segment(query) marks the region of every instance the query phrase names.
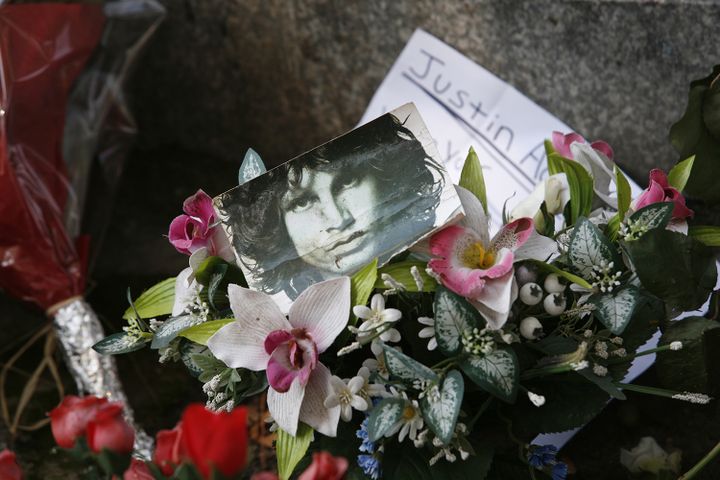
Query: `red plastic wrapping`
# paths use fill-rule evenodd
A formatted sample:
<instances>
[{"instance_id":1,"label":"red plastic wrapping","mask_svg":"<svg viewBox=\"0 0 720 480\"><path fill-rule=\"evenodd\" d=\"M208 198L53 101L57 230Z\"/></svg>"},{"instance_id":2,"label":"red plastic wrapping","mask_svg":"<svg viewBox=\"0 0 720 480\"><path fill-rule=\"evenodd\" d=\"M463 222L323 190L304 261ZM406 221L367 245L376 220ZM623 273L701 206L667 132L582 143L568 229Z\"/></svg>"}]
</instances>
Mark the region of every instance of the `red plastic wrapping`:
<instances>
[{"instance_id":1,"label":"red plastic wrapping","mask_svg":"<svg viewBox=\"0 0 720 480\"><path fill-rule=\"evenodd\" d=\"M101 5L44 4L31 6L11 5L0 8L0 117L0 287L13 297L34 303L44 309L84 292L87 241L81 237L71 238L67 232L64 219L68 198L73 192L67 180L66 164L61 152L67 98L74 83L100 40L105 20Z\"/></svg>"}]
</instances>

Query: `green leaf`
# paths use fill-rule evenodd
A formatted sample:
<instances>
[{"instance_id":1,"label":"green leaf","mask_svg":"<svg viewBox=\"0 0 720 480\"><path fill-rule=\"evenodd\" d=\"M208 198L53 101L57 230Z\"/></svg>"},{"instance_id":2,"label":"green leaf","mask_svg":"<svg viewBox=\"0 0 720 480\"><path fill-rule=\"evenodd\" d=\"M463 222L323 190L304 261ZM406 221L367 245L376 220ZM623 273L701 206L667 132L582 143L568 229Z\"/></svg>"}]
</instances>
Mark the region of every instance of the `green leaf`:
<instances>
[{"instance_id":1,"label":"green leaf","mask_svg":"<svg viewBox=\"0 0 720 480\"><path fill-rule=\"evenodd\" d=\"M126 332L119 332L108 336L96 343L92 348L99 353L105 355L113 355L129 353L140 349L144 347L146 343L150 342L150 337L144 338L139 338Z\"/></svg>"},{"instance_id":2,"label":"green leaf","mask_svg":"<svg viewBox=\"0 0 720 480\"><path fill-rule=\"evenodd\" d=\"M210 256L205 259L198 267L195 271L195 277L197 282L204 286L209 287L215 274L222 273L223 277L223 281L222 285L226 287L230 283L242 286L247 288L247 283L242 272L236 265L232 264L217 256Z\"/></svg>"},{"instance_id":3,"label":"green leaf","mask_svg":"<svg viewBox=\"0 0 720 480\"><path fill-rule=\"evenodd\" d=\"M611 375L601 376L594 374L590 368L585 368L577 372L578 374L594 384L606 392L612 397L621 400L626 400L625 394L616 386L613 378Z\"/></svg>"},{"instance_id":4,"label":"green leaf","mask_svg":"<svg viewBox=\"0 0 720 480\"><path fill-rule=\"evenodd\" d=\"M630 185L627 179L621 170L617 166L613 166L615 177L615 181L617 189L618 207L618 213L622 220L625 216L625 215L629 208L632 198L632 194Z\"/></svg>"},{"instance_id":5,"label":"green leaf","mask_svg":"<svg viewBox=\"0 0 720 480\"><path fill-rule=\"evenodd\" d=\"M208 321L189 328L179 333L179 335L201 345L206 345L209 338L220 329L235 320L232 318Z\"/></svg>"},{"instance_id":6,"label":"green leaf","mask_svg":"<svg viewBox=\"0 0 720 480\"><path fill-rule=\"evenodd\" d=\"M181 359L190 372L193 377L197 378L202 374L204 370L201 365L197 361L198 358L207 358L212 356L207 347L188 341L182 341L179 351Z\"/></svg>"},{"instance_id":7,"label":"green leaf","mask_svg":"<svg viewBox=\"0 0 720 480\"><path fill-rule=\"evenodd\" d=\"M680 233L655 228L637 240L626 244L627 250L643 287L648 291L662 300L674 311L670 318L683 311L689 311L699 308L707 299L716 284L717 274L714 255L710 249L692 238Z\"/></svg>"},{"instance_id":8,"label":"green leaf","mask_svg":"<svg viewBox=\"0 0 720 480\"><path fill-rule=\"evenodd\" d=\"M529 259L524 261L526 261L538 266L542 270L559 275L569 281L576 284L588 289L592 288L591 284L582 278L576 275L570 273L566 271L562 270L556 266L539 260Z\"/></svg>"},{"instance_id":9,"label":"green leaf","mask_svg":"<svg viewBox=\"0 0 720 480\"><path fill-rule=\"evenodd\" d=\"M675 188L682 193L690 177L695 158L695 156L693 155L680 162L673 167L668 174L668 182L670 186Z\"/></svg>"},{"instance_id":10,"label":"green leaf","mask_svg":"<svg viewBox=\"0 0 720 480\"><path fill-rule=\"evenodd\" d=\"M377 268L378 260L374 259L373 261L354 274L351 278L351 305L354 306L367 304L374 287L378 274ZM353 319L357 318L353 313Z\"/></svg>"},{"instance_id":11,"label":"green leaf","mask_svg":"<svg viewBox=\"0 0 720 480\"><path fill-rule=\"evenodd\" d=\"M615 257L612 244L607 240L596 226L589 220L583 217L578 221L573 230L568 249L568 259L571 264L580 274L583 278L587 279L592 278L591 273L593 270L593 266L600 266L602 262L610 263L614 261Z\"/></svg>"},{"instance_id":12,"label":"green leaf","mask_svg":"<svg viewBox=\"0 0 720 480\"><path fill-rule=\"evenodd\" d=\"M556 153L554 153L548 156L548 165L550 174L565 173L567 179L570 192L570 218L568 224L572 225L576 223L580 217L589 215L592 206L593 194L593 179L581 164L565 158Z\"/></svg>"},{"instance_id":13,"label":"green leaf","mask_svg":"<svg viewBox=\"0 0 720 480\"><path fill-rule=\"evenodd\" d=\"M167 347L173 339L177 337L180 332L198 324L202 321L196 317L189 315L183 315L176 317L171 317L166 320L155 333L152 340L151 347L153 349L158 349Z\"/></svg>"},{"instance_id":14,"label":"green leaf","mask_svg":"<svg viewBox=\"0 0 720 480\"><path fill-rule=\"evenodd\" d=\"M708 89L705 93L703 100L702 110L703 112L703 121L708 131L716 140L720 140L720 72L711 82Z\"/></svg>"},{"instance_id":15,"label":"green leaf","mask_svg":"<svg viewBox=\"0 0 720 480\"><path fill-rule=\"evenodd\" d=\"M711 393L710 377L711 369L717 369L717 365L709 364L705 361L711 350L710 345L705 340L717 333L720 323L701 317L691 317L670 323L659 340L659 345L667 345L675 341L680 341L683 345L681 350L675 351L663 351L658 353L656 359L656 367L659 378L663 385L674 390Z\"/></svg>"},{"instance_id":16,"label":"green leaf","mask_svg":"<svg viewBox=\"0 0 720 480\"><path fill-rule=\"evenodd\" d=\"M418 290L414 279L411 273L411 267L416 266L423 281L423 292L434 292L438 283L426 273L427 263L419 261L401 261L403 262L392 263L378 269L378 273L374 288L384 290L388 288L384 283L381 277L382 274L388 274L397 281L404 285L409 292L417 292Z\"/></svg>"},{"instance_id":17,"label":"green leaf","mask_svg":"<svg viewBox=\"0 0 720 480\"><path fill-rule=\"evenodd\" d=\"M131 306L127 309L123 315L123 319L127 320L135 318L135 311L136 310L141 319L152 318L170 314L173 308L175 291L175 277L164 280L153 286L144 292L134 301L135 310Z\"/></svg>"},{"instance_id":18,"label":"green leaf","mask_svg":"<svg viewBox=\"0 0 720 480\"><path fill-rule=\"evenodd\" d=\"M383 344L383 348L385 357L385 364L390 374L406 382L411 383L419 379L437 381L437 376L433 370L410 357L387 345Z\"/></svg>"},{"instance_id":19,"label":"green leaf","mask_svg":"<svg viewBox=\"0 0 720 480\"><path fill-rule=\"evenodd\" d=\"M473 193L480 201L486 213L488 212L487 201L487 195L482 168L478 156L471 146L466 159L461 173L459 185Z\"/></svg>"},{"instance_id":20,"label":"green leaf","mask_svg":"<svg viewBox=\"0 0 720 480\"><path fill-rule=\"evenodd\" d=\"M716 226L690 226L688 234L692 237L707 246L714 247L720 246L720 227Z\"/></svg>"},{"instance_id":21,"label":"green leaf","mask_svg":"<svg viewBox=\"0 0 720 480\"><path fill-rule=\"evenodd\" d=\"M515 353L511 348L502 347L485 356L468 356L460 362L460 367L470 379L484 390L509 403L514 402L517 392L519 373L518 361Z\"/></svg>"},{"instance_id":22,"label":"green leaf","mask_svg":"<svg viewBox=\"0 0 720 480\"><path fill-rule=\"evenodd\" d=\"M671 220L674 207L673 202L661 202L647 205L631 215L627 222L629 231L631 232L631 236L626 236L625 241L633 241L644 234L647 231L660 228L664 229ZM632 236L634 230L639 232Z\"/></svg>"},{"instance_id":23,"label":"green leaf","mask_svg":"<svg viewBox=\"0 0 720 480\"><path fill-rule=\"evenodd\" d=\"M589 302L596 306L594 313L595 317L615 335L621 335L631 320L637 306L641 298L640 292L634 286L629 286L623 289L615 291L611 293L600 294L596 294L590 297Z\"/></svg>"},{"instance_id":24,"label":"green leaf","mask_svg":"<svg viewBox=\"0 0 720 480\"><path fill-rule=\"evenodd\" d=\"M462 348L461 338L464 332L477 326L479 322L479 315L476 309L463 298L443 287L438 285L435 295L434 305L435 335L440 351L447 356L456 355Z\"/></svg>"},{"instance_id":25,"label":"green leaf","mask_svg":"<svg viewBox=\"0 0 720 480\"><path fill-rule=\"evenodd\" d=\"M295 468L303 457L314 437L314 433L313 429L304 423L299 423L296 436L293 436L281 429L277 430L276 451L279 478L282 480L288 480L291 476Z\"/></svg>"},{"instance_id":26,"label":"green leaf","mask_svg":"<svg viewBox=\"0 0 720 480\"><path fill-rule=\"evenodd\" d=\"M131 461L131 457L129 453L118 453L104 447L99 454L95 455L95 459L109 479L113 474L122 475L129 466Z\"/></svg>"},{"instance_id":27,"label":"green leaf","mask_svg":"<svg viewBox=\"0 0 720 480\"><path fill-rule=\"evenodd\" d=\"M218 310L227 305L222 305L228 303L226 294L225 294L224 290L226 291L227 284L224 285L225 289L223 289L223 283L228 271L227 265L219 265L215 272L211 276L207 291L208 299L211 307L216 310ZM220 292L220 298L215 297Z\"/></svg>"},{"instance_id":28,"label":"green leaf","mask_svg":"<svg viewBox=\"0 0 720 480\"><path fill-rule=\"evenodd\" d=\"M385 398L376 405L370 412L368 419L368 425L367 430L370 441L377 441L393 429L397 422L401 419L406 403L405 399L395 398Z\"/></svg>"},{"instance_id":29,"label":"green leaf","mask_svg":"<svg viewBox=\"0 0 720 480\"><path fill-rule=\"evenodd\" d=\"M451 370L445 378L437 396L432 393L426 394L421 400L421 407L423 416L429 427L442 442L446 445L452 440L464 393L464 381L461 373L455 370Z\"/></svg>"}]
</instances>

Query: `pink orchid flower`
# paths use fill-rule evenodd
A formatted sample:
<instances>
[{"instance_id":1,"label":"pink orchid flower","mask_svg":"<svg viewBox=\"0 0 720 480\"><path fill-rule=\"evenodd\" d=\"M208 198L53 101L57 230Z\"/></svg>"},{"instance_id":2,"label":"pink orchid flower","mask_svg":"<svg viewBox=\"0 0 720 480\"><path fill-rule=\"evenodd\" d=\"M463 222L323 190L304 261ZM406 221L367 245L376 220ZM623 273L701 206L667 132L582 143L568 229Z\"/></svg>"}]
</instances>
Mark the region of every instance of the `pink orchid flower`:
<instances>
[{"instance_id":1,"label":"pink orchid flower","mask_svg":"<svg viewBox=\"0 0 720 480\"><path fill-rule=\"evenodd\" d=\"M637 199L633 202L632 209L636 211L644 207L655 203L664 202L674 202L674 207L672 215L673 220L683 221L694 216L694 212L686 206L685 198L677 189L669 185L666 173L659 169L652 169L649 175L649 185L647 189L643 191Z\"/></svg>"},{"instance_id":2,"label":"pink orchid flower","mask_svg":"<svg viewBox=\"0 0 720 480\"><path fill-rule=\"evenodd\" d=\"M572 143L586 144L588 143L586 139L577 133L564 134L555 130L552 134L552 144L554 149L562 156L569 159L574 159L574 155L571 149ZM604 154L608 159L613 160L614 152L609 144L601 140L590 143L591 148Z\"/></svg>"},{"instance_id":3,"label":"pink orchid flower","mask_svg":"<svg viewBox=\"0 0 720 480\"><path fill-rule=\"evenodd\" d=\"M301 294L292 305L287 319L269 295L231 284L227 290L235 321L222 328L208 340L208 346L214 355L231 368L245 368L255 371L265 370L270 385L267 402L270 413L279 427L295 436L300 420L326 436L335 436L341 407L325 408L324 401L333 391L330 372L319 360L319 355L328 348L347 325L350 309L350 281L348 276L313 284Z\"/></svg>"},{"instance_id":4,"label":"pink orchid flower","mask_svg":"<svg viewBox=\"0 0 720 480\"><path fill-rule=\"evenodd\" d=\"M512 302L517 298L517 286L514 280L513 264L515 260L514 252L525 243L535 231L532 219L526 217L518 219L506 225L491 239L489 237L488 220L480 201L469 191L461 187L456 188L465 213L465 218L460 224L447 227L430 237L430 253L437 257L429 261L428 266L444 286L469 300L486 318L490 327L497 329L501 328L507 320Z\"/></svg>"},{"instance_id":5,"label":"pink orchid flower","mask_svg":"<svg viewBox=\"0 0 720 480\"><path fill-rule=\"evenodd\" d=\"M195 194L187 198L183 204L184 214L177 216L170 224L168 237L171 244L181 253L191 255L201 249L207 249L207 254L219 256L231 262L234 257L226 236L221 227L216 225L217 219L211 198L202 190L198 190Z\"/></svg>"}]
</instances>

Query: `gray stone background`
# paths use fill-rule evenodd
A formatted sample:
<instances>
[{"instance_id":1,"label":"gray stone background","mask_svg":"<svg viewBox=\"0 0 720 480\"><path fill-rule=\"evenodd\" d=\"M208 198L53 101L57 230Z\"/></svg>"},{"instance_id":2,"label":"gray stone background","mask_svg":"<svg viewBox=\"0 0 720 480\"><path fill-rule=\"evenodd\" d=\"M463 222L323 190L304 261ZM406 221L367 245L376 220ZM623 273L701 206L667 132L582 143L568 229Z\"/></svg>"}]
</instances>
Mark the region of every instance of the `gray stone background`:
<instances>
[{"instance_id":1,"label":"gray stone background","mask_svg":"<svg viewBox=\"0 0 720 480\"><path fill-rule=\"evenodd\" d=\"M105 248L110 254L100 257L97 276L120 273L173 274L183 262L161 237L184 199L200 186L213 196L232 186L246 148L254 147L269 165L279 164L354 127L375 91L416 27L422 27L505 80L588 138L607 140L615 149L617 161L643 186L649 169L658 165L668 169L678 158L666 138L670 127L685 109L689 81L708 75L713 64L719 62L720 5L713 1L678 2L612 1L465 1L397 0L393 1L269 0L162 0L169 14L139 64L131 92L140 132L138 147L130 160Z\"/></svg>"}]
</instances>

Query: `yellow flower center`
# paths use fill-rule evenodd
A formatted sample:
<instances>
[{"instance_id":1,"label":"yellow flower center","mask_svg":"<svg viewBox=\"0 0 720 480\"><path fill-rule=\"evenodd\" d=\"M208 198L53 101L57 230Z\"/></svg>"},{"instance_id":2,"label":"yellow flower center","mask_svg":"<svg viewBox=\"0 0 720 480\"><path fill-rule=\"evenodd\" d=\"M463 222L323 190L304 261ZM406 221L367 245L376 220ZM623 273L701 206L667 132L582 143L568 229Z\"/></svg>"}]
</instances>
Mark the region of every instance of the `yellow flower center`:
<instances>
[{"instance_id":1,"label":"yellow flower center","mask_svg":"<svg viewBox=\"0 0 720 480\"><path fill-rule=\"evenodd\" d=\"M403 413L403 418L407 421L411 420L415 415L415 410L413 406L409 405L404 408Z\"/></svg>"},{"instance_id":2,"label":"yellow flower center","mask_svg":"<svg viewBox=\"0 0 720 480\"><path fill-rule=\"evenodd\" d=\"M495 254L491 251L486 251L481 242L475 242L466 247L461 256L462 263L469 268L478 269L487 269L491 267L495 264Z\"/></svg>"}]
</instances>

